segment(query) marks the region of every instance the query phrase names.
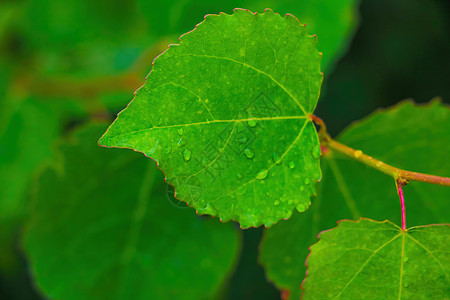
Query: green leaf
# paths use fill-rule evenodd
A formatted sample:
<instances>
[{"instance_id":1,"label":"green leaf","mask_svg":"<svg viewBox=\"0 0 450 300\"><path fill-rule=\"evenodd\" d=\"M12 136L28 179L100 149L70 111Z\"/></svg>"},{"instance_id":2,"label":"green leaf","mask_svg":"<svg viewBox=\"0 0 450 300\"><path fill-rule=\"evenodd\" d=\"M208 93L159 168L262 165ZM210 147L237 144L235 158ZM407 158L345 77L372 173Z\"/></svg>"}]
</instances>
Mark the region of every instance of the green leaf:
<instances>
[{"instance_id":1,"label":"green leaf","mask_svg":"<svg viewBox=\"0 0 450 300\"><path fill-rule=\"evenodd\" d=\"M349 221L343 221L335 228L320 234L319 241L311 247L311 253L307 260L308 270L306 279L302 286L304 293L302 299L416 299L439 300L448 298L450 255L449 249L450 241L450 225L436 225L413 227L405 231L389 221L379 222L367 219L362 219L357 222Z\"/></svg>"},{"instance_id":2,"label":"green leaf","mask_svg":"<svg viewBox=\"0 0 450 300\"><path fill-rule=\"evenodd\" d=\"M95 142L101 132L105 130L105 125L92 125L77 132L68 143L62 144L61 151L65 159L55 170L49 169L40 177L33 215L24 238L25 248L31 263L37 285L49 298L60 299L210 299L220 288L234 264L239 248L239 236L232 224L222 224L218 221L196 216L185 205L183 209L175 206L154 163L138 154L121 152L98 147Z\"/></svg>"},{"instance_id":3,"label":"green leaf","mask_svg":"<svg viewBox=\"0 0 450 300\"><path fill-rule=\"evenodd\" d=\"M234 14L209 15L195 30L181 37L181 44L172 46L156 60L146 83L136 94L135 98L116 120L100 140L100 144L109 147L129 148L142 152L156 160L166 176L166 181L176 187L177 197L197 209L197 213L218 216L224 221L238 220L243 228L262 225L270 226L282 218L290 218L293 208L298 207L304 210L309 204L310 195L314 193L314 184L320 177L318 136L309 116L313 111L318 98L322 76L319 70L320 56L315 47L316 39L306 34L304 28L294 16L282 17L270 10L262 14L254 14L246 10L236 9Z\"/></svg>"},{"instance_id":4,"label":"green leaf","mask_svg":"<svg viewBox=\"0 0 450 300\"><path fill-rule=\"evenodd\" d=\"M333 227L336 221L344 218L357 219L362 216L377 219L390 219L400 226L401 222L400 203L393 179L385 174L329 150L323 155L322 164L323 180L317 185L318 197L314 199L312 207L304 214L295 216L286 222L282 222L265 232L260 259L266 270L268 278L274 281L279 288L291 291L292 299L299 299L299 287L305 273L304 263L308 253L308 248L315 240L318 233L322 230ZM354 123L338 137L339 141L394 166L420 172L444 176L449 176L450 161L442 158L443 153L450 153L448 134L450 130L450 108L436 101L423 105L417 105L407 101L386 110L378 111L364 120ZM404 188L406 207L406 222L410 225L420 225L434 223L450 223L447 211L450 188L419 182L412 182Z\"/></svg>"},{"instance_id":5,"label":"green leaf","mask_svg":"<svg viewBox=\"0 0 450 300\"><path fill-rule=\"evenodd\" d=\"M2 188L0 190L0 221L16 217L18 215L22 214L26 206L26 194L29 186L30 180L37 170L52 159L53 155L52 145L59 133L59 118L51 107L32 98L23 99L6 96L0 100L0 105L6 109L1 113L0 130L0 180Z\"/></svg>"}]
</instances>

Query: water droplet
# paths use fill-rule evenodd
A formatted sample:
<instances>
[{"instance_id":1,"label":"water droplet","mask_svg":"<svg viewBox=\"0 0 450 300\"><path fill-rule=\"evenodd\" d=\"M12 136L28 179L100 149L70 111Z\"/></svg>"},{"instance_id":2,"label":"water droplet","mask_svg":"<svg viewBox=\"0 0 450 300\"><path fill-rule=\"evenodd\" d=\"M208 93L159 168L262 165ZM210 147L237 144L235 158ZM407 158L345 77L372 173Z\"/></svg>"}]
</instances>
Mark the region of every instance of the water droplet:
<instances>
[{"instance_id":1,"label":"water droplet","mask_svg":"<svg viewBox=\"0 0 450 300\"><path fill-rule=\"evenodd\" d=\"M319 147L315 147L313 150L312 154L315 159L319 159L321 155L321 151Z\"/></svg>"},{"instance_id":2,"label":"water droplet","mask_svg":"<svg viewBox=\"0 0 450 300\"><path fill-rule=\"evenodd\" d=\"M183 153L183 157L186 162L190 160L191 156L191 151L186 148Z\"/></svg>"},{"instance_id":3,"label":"water droplet","mask_svg":"<svg viewBox=\"0 0 450 300\"><path fill-rule=\"evenodd\" d=\"M304 181L304 182L306 185L310 184L311 180L308 178L307 177Z\"/></svg>"},{"instance_id":4,"label":"water droplet","mask_svg":"<svg viewBox=\"0 0 450 300\"><path fill-rule=\"evenodd\" d=\"M288 202L288 205L292 205L293 204L293 200L288 200L287 204Z\"/></svg>"},{"instance_id":5,"label":"water droplet","mask_svg":"<svg viewBox=\"0 0 450 300\"><path fill-rule=\"evenodd\" d=\"M241 137L240 139L239 137L239 142L243 144L244 144L248 141L247 137Z\"/></svg>"},{"instance_id":6,"label":"water droplet","mask_svg":"<svg viewBox=\"0 0 450 300\"><path fill-rule=\"evenodd\" d=\"M405 263L408 261L408 257L404 257L403 259L403 263L404 261Z\"/></svg>"},{"instance_id":7,"label":"water droplet","mask_svg":"<svg viewBox=\"0 0 450 300\"><path fill-rule=\"evenodd\" d=\"M239 173L236 174L238 179L241 179L242 177L243 176Z\"/></svg>"},{"instance_id":8,"label":"water droplet","mask_svg":"<svg viewBox=\"0 0 450 300\"><path fill-rule=\"evenodd\" d=\"M292 170L295 166L295 163L292 161L290 163L289 161L289 166Z\"/></svg>"},{"instance_id":9,"label":"water droplet","mask_svg":"<svg viewBox=\"0 0 450 300\"><path fill-rule=\"evenodd\" d=\"M165 148L165 153L167 154L171 154L172 153L172 149L171 146L169 146Z\"/></svg>"},{"instance_id":10,"label":"water droplet","mask_svg":"<svg viewBox=\"0 0 450 300\"><path fill-rule=\"evenodd\" d=\"M252 149L246 148L244 151L245 156L250 159L252 159L254 156L254 151Z\"/></svg>"},{"instance_id":11,"label":"water droplet","mask_svg":"<svg viewBox=\"0 0 450 300\"><path fill-rule=\"evenodd\" d=\"M300 186L300 191L302 191L306 188L304 186Z\"/></svg>"},{"instance_id":12,"label":"water droplet","mask_svg":"<svg viewBox=\"0 0 450 300\"><path fill-rule=\"evenodd\" d=\"M361 157L363 153L361 150L356 150L354 153L354 157L357 158Z\"/></svg>"},{"instance_id":13,"label":"water droplet","mask_svg":"<svg viewBox=\"0 0 450 300\"><path fill-rule=\"evenodd\" d=\"M177 131L180 136L183 135L184 129L183 128L179 128L178 130L177 128Z\"/></svg>"},{"instance_id":14,"label":"water droplet","mask_svg":"<svg viewBox=\"0 0 450 300\"><path fill-rule=\"evenodd\" d=\"M379 167L381 167L383 164L384 163L380 161L378 162L377 162L376 166Z\"/></svg>"},{"instance_id":15,"label":"water droplet","mask_svg":"<svg viewBox=\"0 0 450 300\"><path fill-rule=\"evenodd\" d=\"M187 141L186 140L181 138L178 142L177 145L179 147L183 146L187 144Z\"/></svg>"},{"instance_id":16,"label":"water droplet","mask_svg":"<svg viewBox=\"0 0 450 300\"><path fill-rule=\"evenodd\" d=\"M273 154L273 159L274 163L278 165L281 164L281 159L279 155L275 152Z\"/></svg>"},{"instance_id":17,"label":"water droplet","mask_svg":"<svg viewBox=\"0 0 450 300\"><path fill-rule=\"evenodd\" d=\"M256 121L252 119L248 120L248 125L251 127L255 127L256 125Z\"/></svg>"},{"instance_id":18,"label":"water droplet","mask_svg":"<svg viewBox=\"0 0 450 300\"><path fill-rule=\"evenodd\" d=\"M404 282L403 286L406 288L410 285L406 282Z\"/></svg>"},{"instance_id":19,"label":"water droplet","mask_svg":"<svg viewBox=\"0 0 450 300\"><path fill-rule=\"evenodd\" d=\"M299 212L303 212L307 209L306 208L304 204L298 204L296 207L296 208Z\"/></svg>"},{"instance_id":20,"label":"water droplet","mask_svg":"<svg viewBox=\"0 0 450 300\"><path fill-rule=\"evenodd\" d=\"M262 170L257 174L256 179L263 180L267 178L268 176L268 170L266 169L264 170Z\"/></svg>"},{"instance_id":21,"label":"water droplet","mask_svg":"<svg viewBox=\"0 0 450 300\"><path fill-rule=\"evenodd\" d=\"M280 201L279 200L275 200L274 203L275 206L279 206L280 205Z\"/></svg>"}]
</instances>

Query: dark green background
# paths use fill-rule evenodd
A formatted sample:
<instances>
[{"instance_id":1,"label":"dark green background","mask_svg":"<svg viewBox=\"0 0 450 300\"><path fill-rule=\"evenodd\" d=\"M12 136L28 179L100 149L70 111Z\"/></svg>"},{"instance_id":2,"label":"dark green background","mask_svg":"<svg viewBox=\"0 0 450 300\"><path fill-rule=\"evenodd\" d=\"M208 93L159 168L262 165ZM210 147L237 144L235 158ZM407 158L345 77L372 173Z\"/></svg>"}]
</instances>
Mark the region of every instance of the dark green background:
<instances>
[{"instance_id":1,"label":"dark green background","mask_svg":"<svg viewBox=\"0 0 450 300\"><path fill-rule=\"evenodd\" d=\"M198 1L184 8L168 10L166 5L142 1L14 1L0 1L0 118L16 98L29 91L26 83L33 79L45 79L64 75L69 80L62 91L49 85L42 93L42 87L32 87L41 95L35 100L42 105L58 112L62 135L66 134L77 125L86 122L92 117L110 119L131 100L132 92L139 87L134 81L111 92L108 87L93 91L87 86L77 97L60 95L74 94L71 82L86 82L91 78L123 74L144 51L149 53L133 71L140 74L140 81L150 69L151 60L169 44L177 41L176 36L193 28L206 13L231 12L232 7L246 7L239 1ZM390 106L405 98L412 98L419 102L425 102L439 95L447 104L450 99L447 69L450 64L450 2L443 0L426 0L373 1L367 0L360 3L360 23L346 53L330 73L326 74L320 102L316 114L326 121L328 129L333 136L350 123L365 116L377 108ZM266 280L262 267L257 264L258 247L263 228L244 230L244 245L239 264L230 281L226 299L280 299L280 293ZM42 299L34 290L27 271L28 267L20 246L21 222L10 231L16 242L13 246L22 259L14 270L0 273L0 299ZM167 36L157 47L147 50L162 36ZM0 135L6 124L0 119ZM16 134L21 134L19 127ZM105 117L105 106L108 113Z\"/></svg>"}]
</instances>

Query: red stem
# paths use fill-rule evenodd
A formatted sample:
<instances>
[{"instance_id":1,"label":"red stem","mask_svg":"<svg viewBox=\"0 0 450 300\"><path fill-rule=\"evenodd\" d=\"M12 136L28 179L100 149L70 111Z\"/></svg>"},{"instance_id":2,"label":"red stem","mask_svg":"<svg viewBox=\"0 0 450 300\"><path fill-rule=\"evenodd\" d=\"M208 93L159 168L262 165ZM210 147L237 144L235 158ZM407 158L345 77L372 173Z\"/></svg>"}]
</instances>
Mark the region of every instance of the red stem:
<instances>
[{"instance_id":1,"label":"red stem","mask_svg":"<svg viewBox=\"0 0 450 300\"><path fill-rule=\"evenodd\" d=\"M406 226L405 209L405 205L403 192L402 188L404 184L400 181L396 181L397 191L400 198L402 215L402 230L406 230Z\"/></svg>"}]
</instances>

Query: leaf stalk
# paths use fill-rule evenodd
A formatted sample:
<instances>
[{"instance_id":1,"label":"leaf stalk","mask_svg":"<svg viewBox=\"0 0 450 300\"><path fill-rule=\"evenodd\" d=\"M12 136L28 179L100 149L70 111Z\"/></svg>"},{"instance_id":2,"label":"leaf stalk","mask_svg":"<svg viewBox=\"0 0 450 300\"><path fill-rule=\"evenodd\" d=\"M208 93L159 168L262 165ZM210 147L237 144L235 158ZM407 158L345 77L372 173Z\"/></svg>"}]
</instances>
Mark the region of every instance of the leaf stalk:
<instances>
[{"instance_id":1,"label":"leaf stalk","mask_svg":"<svg viewBox=\"0 0 450 300\"><path fill-rule=\"evenodd\" d=\"M382 172L394 178L397 182L401 182L403 187L405 185L410 181L418 181L445 186L450 186L450 178L410 171L397 168L374 158L364 153L360 150L356 150L338 142L330 137L330 136L326 131L326 127L323 121L316 116L311 116L311 118L316 124L320 126L319 134L319 138L322 145L345 155L366 165Z\"/></svg>"}]
</instances>

